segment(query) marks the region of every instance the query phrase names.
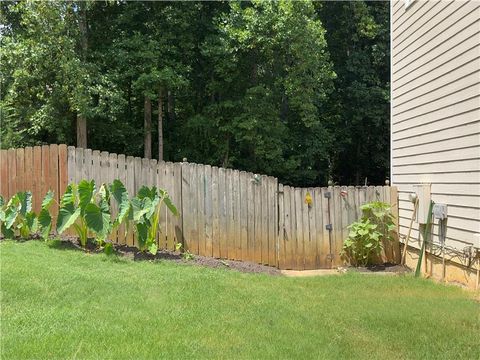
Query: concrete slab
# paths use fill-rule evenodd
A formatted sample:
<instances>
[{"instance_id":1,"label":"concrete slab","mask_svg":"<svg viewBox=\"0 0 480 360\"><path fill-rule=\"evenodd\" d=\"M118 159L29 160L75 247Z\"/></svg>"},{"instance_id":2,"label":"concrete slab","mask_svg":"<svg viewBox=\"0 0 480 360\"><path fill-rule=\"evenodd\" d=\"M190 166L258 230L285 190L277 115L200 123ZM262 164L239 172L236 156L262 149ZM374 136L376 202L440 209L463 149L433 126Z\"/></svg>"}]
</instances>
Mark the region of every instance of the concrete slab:
<instances>
[{"instance_id":1,"label":"concrete slab","mask_svg":"<svg viewBox=\"0 0 480 360\"><path fill-rule=\"evenodd\" d=\"M289 277L303 277L322 276L334 275L338 275L341 273L336 269L320 269L316 270L281 270L282 275Z\"/></svg>"}]
</instances>

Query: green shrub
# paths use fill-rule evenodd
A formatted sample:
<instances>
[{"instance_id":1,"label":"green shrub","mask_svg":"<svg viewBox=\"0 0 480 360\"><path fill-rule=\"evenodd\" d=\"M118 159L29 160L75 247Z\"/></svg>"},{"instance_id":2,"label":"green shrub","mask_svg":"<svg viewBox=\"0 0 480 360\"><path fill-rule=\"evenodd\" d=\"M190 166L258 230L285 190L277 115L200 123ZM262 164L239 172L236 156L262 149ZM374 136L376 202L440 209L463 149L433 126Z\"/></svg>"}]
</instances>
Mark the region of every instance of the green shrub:
<instances>
[{"instance_id":1,"label":"green shrub","mask_svg":"<svg viewBox=\"0 0 480 360\"><path fill-rule=\"evenodd\" d=\"M347 228L350 230L348 237L344 242L342 254L347 257L352 265L361 266L366 266L372 263L375 257L377 257L381 254L383 247L383 241L391 241L393 238L393 232L395 228L393 216L390 211L390 205L382 202L369 202L361 207L363 216L360 220L353 223Z\"/></svg>"}]
</instances>

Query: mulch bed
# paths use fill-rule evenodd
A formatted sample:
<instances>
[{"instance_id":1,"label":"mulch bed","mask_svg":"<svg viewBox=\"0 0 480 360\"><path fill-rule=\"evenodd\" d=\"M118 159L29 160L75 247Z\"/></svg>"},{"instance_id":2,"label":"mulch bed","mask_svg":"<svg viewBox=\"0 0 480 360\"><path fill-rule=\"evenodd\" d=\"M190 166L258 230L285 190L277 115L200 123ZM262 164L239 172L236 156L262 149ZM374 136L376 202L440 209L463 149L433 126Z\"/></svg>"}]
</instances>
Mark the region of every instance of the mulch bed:
<instances>
[{"instance_id":1,"label":"mulch bed","mask_svg":"<svg viewBox=\"0 0 480 360\"><path fill-rule=\"evenodd\" d=\"M394 264L388 263L373 265L366 267L340 267L338 271L345 272L350 272L371 273L378 273L401 274L405 274L411 272L411 269L403 265Z\"/></svg>"}]
</instances>

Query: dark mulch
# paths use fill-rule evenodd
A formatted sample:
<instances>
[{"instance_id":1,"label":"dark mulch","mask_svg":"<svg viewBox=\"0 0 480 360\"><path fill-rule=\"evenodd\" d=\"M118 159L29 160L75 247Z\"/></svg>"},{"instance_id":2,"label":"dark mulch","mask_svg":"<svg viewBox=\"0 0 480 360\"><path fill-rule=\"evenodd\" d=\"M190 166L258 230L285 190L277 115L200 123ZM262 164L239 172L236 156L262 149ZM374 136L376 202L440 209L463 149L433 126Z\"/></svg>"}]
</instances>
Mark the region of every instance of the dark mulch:
<instances>
[{"instance_id":1,"label":"dark mulch","mask_svg":"<svg viewBox=\"0 0 480 360\"><path fill-rule=\"evenodd\" d=\"M356 272L373 273L389 273L404 274L412 271L409 268L403 265L394 264L388 263L372 265L365 267L348 267L343 270Z\"/></svg>"}]
</instances>

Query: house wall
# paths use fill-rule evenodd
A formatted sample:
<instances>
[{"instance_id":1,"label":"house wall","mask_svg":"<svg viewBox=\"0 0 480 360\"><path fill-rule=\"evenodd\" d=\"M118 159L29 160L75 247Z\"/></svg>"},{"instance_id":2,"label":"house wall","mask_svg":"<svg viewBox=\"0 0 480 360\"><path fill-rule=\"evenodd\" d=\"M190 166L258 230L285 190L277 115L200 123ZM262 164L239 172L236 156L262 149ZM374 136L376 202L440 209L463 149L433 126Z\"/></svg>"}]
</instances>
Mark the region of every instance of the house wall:
<instances>
[{"instance_id":1,"label":"house wall","mask_svg":"<svg viewBox=\"0 0 480 360\"><path fill-rule=\"evenodd\" d=\"M391 169L392 183L399 188L399 223L401 236L407 233L414 205L408 199L414 184L431 183L432 201L448 204L448 217L445 236L447 247L462 251L473 243L480 232L480 1L430 1L412 0L407 9L403 0L391 2L392 98L391 130L392 160ZM448 255L451 260L468 268L472 266L466 256L452 253ZM414 223L410 244L416 247L420 245L418 224ZM439 232L438 219L433 224L433 241L439 243Z\"/></svg>"}]
</instances>

